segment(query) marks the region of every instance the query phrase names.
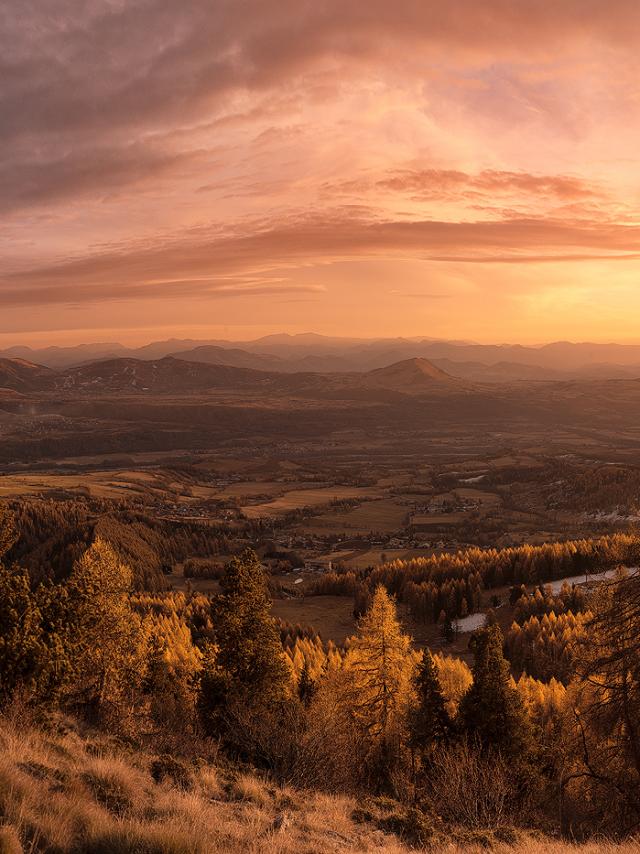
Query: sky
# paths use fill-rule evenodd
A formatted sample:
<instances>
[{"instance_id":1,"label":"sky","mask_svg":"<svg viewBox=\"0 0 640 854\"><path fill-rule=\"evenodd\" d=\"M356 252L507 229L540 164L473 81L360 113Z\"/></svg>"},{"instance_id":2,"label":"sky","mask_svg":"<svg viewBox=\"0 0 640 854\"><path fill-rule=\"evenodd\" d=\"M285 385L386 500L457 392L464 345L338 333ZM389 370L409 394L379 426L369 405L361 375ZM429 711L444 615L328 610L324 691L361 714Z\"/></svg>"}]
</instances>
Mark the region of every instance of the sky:
<instances>
[{"instance_id":1,"label":"sky","mask_svg":"<svg viewBox=\"0 0 640 854\"><path fill-rule=\"evenodd\" d=\"M249 339L275 331L355 336L419 336L530 344L555 340L640 341L640 3L633 0L295 0L10 0L0 5L0 345L118 341L131 344L171 337Z\"/></svg>"}]
</instances>

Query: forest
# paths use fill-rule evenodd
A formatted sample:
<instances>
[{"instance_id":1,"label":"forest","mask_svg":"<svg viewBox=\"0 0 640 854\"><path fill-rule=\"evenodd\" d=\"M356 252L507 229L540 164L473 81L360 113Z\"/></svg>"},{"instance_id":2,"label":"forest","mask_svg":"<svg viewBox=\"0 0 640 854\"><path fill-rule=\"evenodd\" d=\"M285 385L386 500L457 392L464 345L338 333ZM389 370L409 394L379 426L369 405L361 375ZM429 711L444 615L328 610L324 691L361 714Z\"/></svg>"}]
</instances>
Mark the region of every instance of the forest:
<instances>
[{"instance_id":1,"label":"forest","mask_svg":"<svg viewBox=\"0 0 640 854\"><path fill-rule=\"evenodd\" d=\"M580 840L633 837L640 820L640 574L621 567L611 579L586 590L565 584L557 595L542 585L528 593L524 582L624 562L639 546L632 536L491 553L479 551L382 566L352 583L368 585L356 634L343 645L325 641L313 628L279 623L271 616L267 573L255 552L248 549L220 568L218 593L175 592L144 584L109 541L109 527L93 526L85 542L58 559L56 573L37 563L33 548L20 566L20 540L32 536L28 517L0 507L0 696L3 744L9 745L15 720L28 721L45 739L65 731L100 733L124 752L154 752L153 777L190 789L203 768L241 769L283 790L355 798L352 818L417 848L437 847L443 839L493 844L515 841L519 832ZM60 812L38 813L22 778L49 774L45 762L10 772L0 767L0 851L207 851L195 837L183 844L152 841L151 820L135 816L124 785L104 766L85 786L114 819L111 824L63 821ZM473 604L473 585L495 584L497 574L511 585L516 618L504 636L492 611L469 641L474 663L414 646L398 618L397 597L405 597L417 608L418 592L450 588L449 606L460 611L454 591ZM431 620L439 604L430 602L424 613Z\"/></svg>"}]
</instances>

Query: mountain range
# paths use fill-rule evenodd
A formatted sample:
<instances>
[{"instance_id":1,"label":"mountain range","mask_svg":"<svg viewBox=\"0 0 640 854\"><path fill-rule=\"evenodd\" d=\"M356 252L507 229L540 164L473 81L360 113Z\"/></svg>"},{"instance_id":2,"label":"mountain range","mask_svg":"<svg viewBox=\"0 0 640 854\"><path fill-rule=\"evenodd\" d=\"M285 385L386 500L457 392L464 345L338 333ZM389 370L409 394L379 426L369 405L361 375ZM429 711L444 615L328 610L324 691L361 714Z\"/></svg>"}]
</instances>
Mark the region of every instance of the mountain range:
<instances>
[{"instance_id":1,"label":"mountain range","mask_svg":"<svg viewBox=\"0 0 640 854\"><path fill-rule=\"evenodd\" d=\"M272 335L246 342L215 340L172 339L153 343L137 348L129 348L117 343L85 344L73 347L50 347L39 349L16 346L0 352L0 359L23 360L57 370L63 370L102 360L131 359L151 362L170 356L185 361L279 373L339 373L368 372L410 359L423 358L450 375L471 382L497 382L635 378L640 376L640 345L557 342L538 347L515 345L489 345L460 341L443 341L426 338L390 338L368 339L328 337L309 333L300 335Z\"/></svg>"}]
</instances>

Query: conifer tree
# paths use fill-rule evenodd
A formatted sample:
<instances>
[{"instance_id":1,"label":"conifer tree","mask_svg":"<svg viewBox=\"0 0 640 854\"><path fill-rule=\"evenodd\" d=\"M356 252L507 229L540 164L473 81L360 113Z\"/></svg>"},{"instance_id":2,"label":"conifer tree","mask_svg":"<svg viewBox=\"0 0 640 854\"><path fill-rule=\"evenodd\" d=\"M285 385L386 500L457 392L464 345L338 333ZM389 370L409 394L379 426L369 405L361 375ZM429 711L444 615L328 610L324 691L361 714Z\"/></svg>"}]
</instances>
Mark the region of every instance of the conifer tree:
<instances>
[{"instance_id":1,"label":"conifer tree","mask_svg":"<svg viewBox=\"0 0 640 854\"><path fill-rule=\"evenodd\" d=\"M144 678L147 655L147 638L141 620L131 607L129 596L132 584L132 571L121 562L109 544L97 537L93 544L75 564L67 583L71 671L70 700L92 714L120 713Z\"/></svg>"},{"instance_id":2,"label":"conifer tree","mask_svg":"<svg viewBox=\"0 0 640 854\"><path fill-rule=\"evenodd\" d=\"M64 596L58 588L41 584L35 591L27 571L18 567L7 568L3 565L2 559L17 540L17 534L14 517L5 506L0 505L0 705L7 703L19 687L25 689L31 702L45 700L50 703L55 700L66 671L66 655L61 627L66 618L63 613L66 609Z\"/></svg>"},{"instance_id":3,"label":"conifer tree","mask_svg":"<svg viewBox=\"0 0 640 854\"><path fill-rule=\"evenodd\" d=\"M591 804L599 827L616 834L636 829L640 823L640 573L637 569L629 574L620 570L614 579L598 586L592 597L593 614L588 623L588 631L576 644L574 659L577 673L569 692L572 713L567 723L567 733L574 751L575 766L567 779L575 778L580 798Z\"/></svg>"},{"instance_id":4,"label":"conifer tree","mask_svg":"<svg viewBox=\"0 0 640 854\"><path fill-rule=\"evenodd\" d=\"M298 697L305 707L308 707L312 700L316 689L316 682L311 676L308 662L306 658L305 659L298 683Z\"/></svg>"},{"instance_id":5,"label":"conifer tree","mask_svg":"<svg viewBox=\"0 0 640 854\"><path fill-rule=\"evenodd\" d=\"M46 652L45 640L42 632L41 615L31 589L28 575L24 570L4 568L0 563L0 705L9 701L16 689L21 686L31 690L35 687L42 668Z\"/></svg>"},{"instance_id":6,"label":"conifer tree","mask_svg":"<svg viewBox=\"0 0 640 854\"><path fill-rule=\"evenodd\" d=\"M15 528L14 517L6 506L0 503L0 562L14 544L17 538Z\"/></svg>"},{"instance_id":7,"label":"conifer tree","mask_svg":"<svg viewBox=\"0 0 640 854\"><path fill-rule=\"evenodd\" d=\"M353 694L353 711L356 718L369 733L380 734L385 730L390 720L397 712L401 702L407 699L408 675L410 638L402 632L397 618L395 604L383 586L379 586L375 591L370 609L360 621L358 634L351 644L345 665L350 671Z\"/></svg>"},{"instance_id":8,"label":"conifer tree","mask_svg":"<svg viewBox=\"0 0 640 854\"><path fill-rule=\"evenodd\" d=\"M453 724L446 708L446 701L442 691L436 666L430 651L425 649L413 679L413 683L416 694L416 703L411 712L409 721L410 725L410 743L411 747L423 753L427 753L437 746L449 742L453 736Z\"/></svg>"},{"instance_id":9,"label":"conifer tree","mask_svg":"<svg viewBox=\"0 0 640 854\"><path fill-rule=\"evenodd\" d=\"M402 728L409 700L412 661L409 655L410 638L402 632L397 617L395 603L382 585L375 590L370 609L360 621L358 634L351 642L342 677L342 702L360 736L364 751L363 768L369 784L376 789L388 788L390 770L399 758Z\"/></svg>"},{"instance_id":10,"label":"conifer tree","mask_svg":"<svg viewBox=\"0 0 640 854\"><path fill-rule=\"evenodd\" d=\"M491 624L475 632L470 643L475 658L472 670L473 683L460 702L459 717L462 727L472 738L477 738L483 750L497 749L514 759L523 760L530 758L534 747L532 728L520 695L510 682L509 666L503 655L503 636L498 624Z\"/></svg>"},{"instance_id":11,"label":"conifer tree","mask_svg":"<svg viewBox=\"0 0 640 854\"><path fill-rule=\"evenodd\" d=\"M152 617L151 636L149 641L147 674L144 687L149 697L149 706L152 720L159 726L163 726L173 730L192 724L195 708L197 679L200 671L202 654L199 649L193 644L189 627L174 613L171 616Z\"/></svg>"},{"instance_id":12,"label":"conifer tree","mask_svg":"<svg viewBox=\"0 0 640 854\"><path fill-rule=\"evenodd\" d=\"M228 563L220 581L221 591L213 605L213 619L216 643L205 651L199 706L208 730L218 730L231 702L248 708L273 707L285 699L290 688L290 669L285 660L279 633L271 613L265 575L257 555L250 549Z\"/></svg>"}]
</instances>

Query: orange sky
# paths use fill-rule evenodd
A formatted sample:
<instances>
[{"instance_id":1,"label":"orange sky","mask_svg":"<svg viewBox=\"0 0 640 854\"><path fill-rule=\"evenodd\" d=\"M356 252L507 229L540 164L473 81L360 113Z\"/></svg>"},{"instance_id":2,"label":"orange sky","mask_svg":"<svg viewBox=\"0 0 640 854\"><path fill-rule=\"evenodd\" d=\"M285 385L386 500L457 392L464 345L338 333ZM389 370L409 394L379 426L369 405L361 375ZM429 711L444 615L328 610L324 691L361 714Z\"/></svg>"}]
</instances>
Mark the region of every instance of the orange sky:
<instances>
[{"instance_id":1,"label":"orange sky","mask_svg":"<svg viewBox=\"0 0 640 854\"><path fill-rule=\"evenodd\" d=\"M0 9L0 345L108 340L136 343L169 336L249 338L273 331L314 331L335 335L421 335L489 341L640 340L640 4L635 0L450 0L445 4L421 0L61 0L23 0L18 12Z\"/></svg>"}]
</instances>

